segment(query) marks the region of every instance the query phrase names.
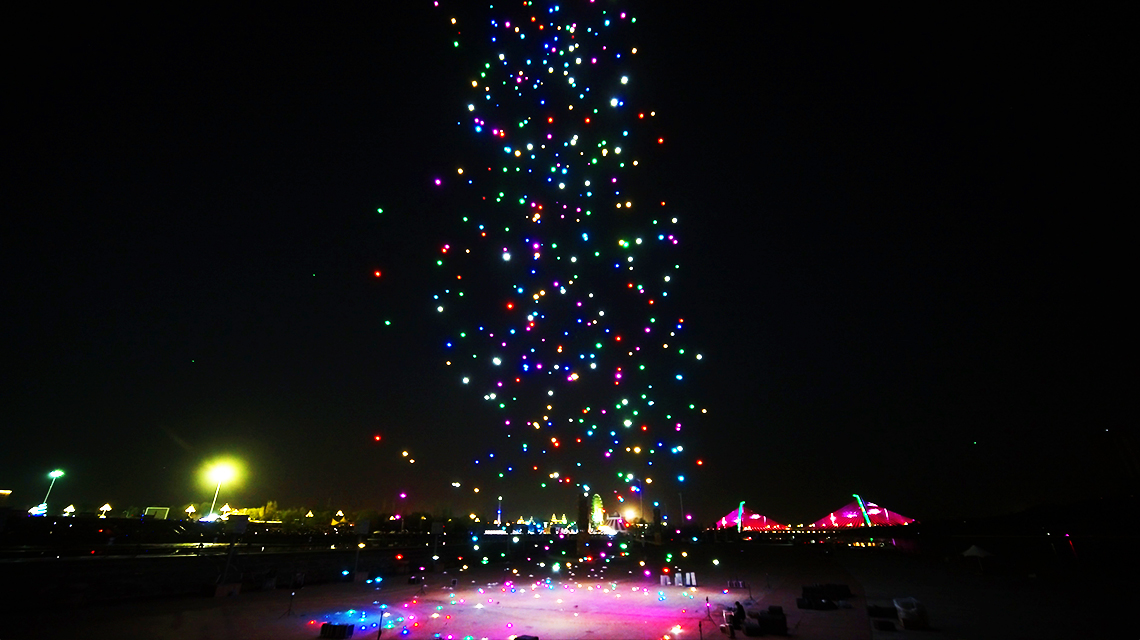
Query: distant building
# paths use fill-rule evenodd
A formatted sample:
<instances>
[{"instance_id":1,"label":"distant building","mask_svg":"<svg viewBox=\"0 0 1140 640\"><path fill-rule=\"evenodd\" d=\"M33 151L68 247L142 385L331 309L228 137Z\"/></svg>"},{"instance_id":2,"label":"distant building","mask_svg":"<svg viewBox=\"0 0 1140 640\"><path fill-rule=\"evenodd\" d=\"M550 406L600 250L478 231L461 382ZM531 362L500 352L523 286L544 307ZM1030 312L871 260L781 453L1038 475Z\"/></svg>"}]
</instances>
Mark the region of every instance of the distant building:
<instances>
[{"instance_id":1,"label":"distant building","mask_svg":"<svg viewBox=\"0 0 1140 640\"><path fill-rule=\"evenodd\" d=\"M915 519L902 515L870 502L862 502L857 500L812 523L809 527L820 528L844 528L870 526L882 526L905 525L913 523Z\"/></svg>"},{"instance_id":2,"label":"distant building","mask_svg":"<svg viewBox=\"0 0 1140 640\"><path fill-rule=\"evenodd\" d=\"M717 522L716 529L737 529L739 520L739 529L743 531L760 531L784 529L788 527L762 515L745 508L743 509L734 509L720 518Z\"/></svg>"}]
</instances>

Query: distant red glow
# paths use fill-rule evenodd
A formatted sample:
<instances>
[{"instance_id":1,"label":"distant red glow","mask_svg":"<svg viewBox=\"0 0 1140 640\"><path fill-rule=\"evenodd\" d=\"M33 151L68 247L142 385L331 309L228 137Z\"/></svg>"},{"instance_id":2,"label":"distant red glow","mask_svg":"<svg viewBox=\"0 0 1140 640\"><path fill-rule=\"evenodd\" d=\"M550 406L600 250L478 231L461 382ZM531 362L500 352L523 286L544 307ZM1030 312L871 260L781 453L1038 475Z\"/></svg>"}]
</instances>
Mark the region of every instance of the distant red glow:
<instances>
[{"instance_id":1,"label":"distant red glow","mask_svg":"<svg viewBox=\"0 0 1140 640\"><path fill-rule=\"evenodd\" d=\"M378 278L381 277L381 272L380 270L376 270L375 272L374 270L374 276Z\"/></svg>"},{"instance_id":2,"label":"distant red glow","mask_svg":"<svg viewBox=\"0 0 1140 640\"><path fill-rule=\"evenodd\" d=\"M381 436L379 435L375 435L374 438L374 440L378 442L381 440Z\"/></svg>"},{"instance_id":3,"label":"distant red glow","mask_svg":"<svg viewBox=\"0 0 1140 640\"><path fill-rule=\"evenodd\" d=\"M812 526L816 528L842 528L867 526L858 502L853 502L815 522ZM879 506L874 503L866 502L867 516L873 526L905 525L914 522L913 518L907 517Z\"/></svg>"}]
</instances>

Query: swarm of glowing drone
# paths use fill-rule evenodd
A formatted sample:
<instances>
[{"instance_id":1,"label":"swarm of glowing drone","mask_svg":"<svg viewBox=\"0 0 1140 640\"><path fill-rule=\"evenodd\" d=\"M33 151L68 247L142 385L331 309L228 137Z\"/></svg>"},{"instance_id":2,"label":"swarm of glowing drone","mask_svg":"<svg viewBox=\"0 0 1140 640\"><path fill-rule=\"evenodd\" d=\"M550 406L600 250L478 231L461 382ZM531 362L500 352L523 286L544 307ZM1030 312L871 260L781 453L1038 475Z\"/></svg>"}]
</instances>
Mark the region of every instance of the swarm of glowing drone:
<instances>
[{"instance_id":1,"label":"swarm of glowing drone","mask_svg":"<svg viewBox=\"0 0 1140 640\"><path fill-rule=\"evenodd\" d=\"M447 15L458 48L471 69L459 132L468 156L433 184L454 200L459 226L439 247L436 263L444 282L433 301L450 332L443 341L446 364L457 383L473 388L499 415L504 447L482 451L474 463L496 465L501 477L597 490L620 484L641 492L644 484L683 482L701 463L686 450L681 438L705 410L689 395L688 374L703 356L684 341L685 319L670 290L684 271L676 259L678 219L666 205L652 169L666 143L656 124L656 114L638 93L637 19L611 2L576 1L555 3L521 2L486 9L479 25Z\"/></svg>"}]
</instances>

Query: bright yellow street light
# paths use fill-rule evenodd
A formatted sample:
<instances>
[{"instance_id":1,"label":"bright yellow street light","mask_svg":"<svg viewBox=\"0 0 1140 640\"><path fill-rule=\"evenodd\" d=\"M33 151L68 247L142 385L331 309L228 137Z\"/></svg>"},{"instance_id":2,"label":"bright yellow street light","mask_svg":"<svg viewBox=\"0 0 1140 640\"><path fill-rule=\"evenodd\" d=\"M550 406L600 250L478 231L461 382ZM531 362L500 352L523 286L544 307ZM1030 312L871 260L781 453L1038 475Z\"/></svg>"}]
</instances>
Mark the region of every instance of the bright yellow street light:
<instances>
[{"instance_id":1,"label":"bright yellow street light","mask_svg":"<svg viewBox=\"0 0 1140 640\"><path fill-rule=\"evenodd\" d=\"M222 483L230 481L236 477L237 471L234 465L227 462L220 462L212 465L207 471L206 475L209 480L217 485L214 497L211 506L209 517L213 520L214 510L220 489Z\"/></svg>"}]
</instances>

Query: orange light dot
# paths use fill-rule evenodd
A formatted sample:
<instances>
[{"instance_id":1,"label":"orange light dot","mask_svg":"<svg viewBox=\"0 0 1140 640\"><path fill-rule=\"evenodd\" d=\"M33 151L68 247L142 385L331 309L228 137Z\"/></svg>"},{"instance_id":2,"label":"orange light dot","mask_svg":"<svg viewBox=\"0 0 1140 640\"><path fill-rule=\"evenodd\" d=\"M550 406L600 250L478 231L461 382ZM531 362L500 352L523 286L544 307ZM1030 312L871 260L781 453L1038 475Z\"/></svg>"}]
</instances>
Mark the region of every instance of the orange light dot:
<instances>
[{"instance_id":1,"label":"orange light dot","mask_svg":"<svg viewBox=\"0 0 1140 640\"><path fill-rule=\"evenodd\" d=\"M659 144L662 144L664 140L662 139L664 138L659 138L658 141Z\"/></svg>"},{"instance_id":2,"label":"orange light dot","mask_svg":"<svg viewBox=\"0 0 1140 640\"><path fill-rule=\"evenodd\" d=\"M381 271L377 270L375 271L374 272L374 276L377 277L381 277Z\"/></svg>"}]
</instances>

